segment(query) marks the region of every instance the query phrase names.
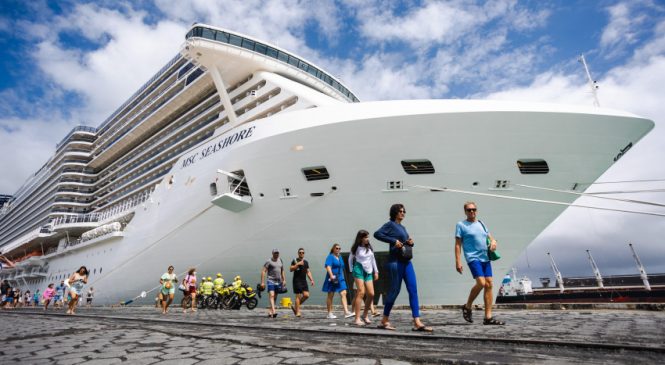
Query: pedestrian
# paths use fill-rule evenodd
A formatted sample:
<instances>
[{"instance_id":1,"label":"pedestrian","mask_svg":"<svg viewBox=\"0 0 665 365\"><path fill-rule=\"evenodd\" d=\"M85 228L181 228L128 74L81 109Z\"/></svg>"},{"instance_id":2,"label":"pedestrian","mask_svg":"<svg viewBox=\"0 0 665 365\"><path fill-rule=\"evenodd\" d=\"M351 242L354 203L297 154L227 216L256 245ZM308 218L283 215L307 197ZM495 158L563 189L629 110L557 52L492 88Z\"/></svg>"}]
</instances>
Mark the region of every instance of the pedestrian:
<instances>
[{"instance_id":1,"label":"pedestrian","mask_svg":"<svg viewBox=\"0 0 665 365\"><path fill-rule=\"evenodd\" d=\"M360 230L357 234L349 256L349 270L352 274L355 283L356 291L355 299L353 305L355 312L355 325L362 326L371 324L368 314L371 309L374 297L374 288L373 281L378 280L379 276L378 269L372 246L369 241L369 233L365 230ZM364 298L365 305L363 313L362 320L360 310Z\"/></svg>"},{"instance_id":2,"label":"pedestrian","mask_svg":"<svg viewBox=\"0 0 665 365\"><path fill-rule=\"evenodd\" d=\"M384 303L383 317L381 322L378 327L383 329L392 330L396 330L389 321L390 312L400 292L402 281L406 284L409 297L409 302L412 314L414 327L411 329L415 331L432 332L432 328L424 325L420 319L418 293L417 292L417 281L414 266L412 262L414 242L401 222L405 219L406 209L402 204L393 204L389 212L390 220L386 223L374 233L374 237L379 240L389 244L389 256L387 264L388 273L391 283L391 287Z\"/></svg>"},{"instance_id":3,"label":"pedestrian","mask_svg":"<svg viewBox=\"0 0 665 365\"><path fill-rule=\"evenodd\" d=\"M5 279L0 286L0 308L4 308L7 302L6 300L9 295L11 291L11 286L8 281L8 280Z\"/></svg>"},{"instance_id":4,"label":"pedestrian","mask_svg":"<svg viewBox=\"0 0 665 365\"><path fill-rule=\"evenodd\" d=\"M56 295L56 291L53 283L50 283L43 293L44 307L44 311L47 311L49 305L51 301Z\"/></svg>"},{"instance_id":5,"label":"pedestrian","mask_svg":"<svg viewBox=\"0 0 665 365\"><path fill-rule=\"evenodd\" d=\"M2 307L6 309L10 309L13 308L14 300L14 290L15 289L10 286L6 287L6 291L4 299L2 303Z\"/></svg>"},{"instance_id":6,"label":"pedestrian","mask_svg":"<svg viewBox=\"0 0 665 365\"><path fill-rule=\"evenodd\" d=\"M471 290L466 304L462 306L463 318L468 322L472 323L472 308L473 302L483 289L484 293L485 314L483 324L488 325L503 325L506 323L492 317L493 285L491 262L488 255L488 250L495 251L498 244L483 222L477 219L477 205L473 202L465 202L464 207L466 219L457 223L455 231L455 259L457 272L463 274L463 267L461 261L461 252L463 249L465 259L472 275L475 280L475 284Z\"/></svg>"},{"instance_id":7,"label":"pedestrian","mask_svg":"<svg viewBox=\"0 0 665 365\"><path fill-rule=\"evenodd\" d=\"M268 317L273 318L277 317L275 302L276 302L278 294L286 291L285 278L285 274L282 261L279 255L279 250L275 248L272 251L272 257L264 263L261 273L261 287L266 287L266 275L267 277L267 290L269 294L269 299L270 305Z\"/></svg>"},{"instance_id":8,"label":"pedestrian","mask_svg":"<svg viewBox=\"0 0 665 365\"><path fill-rule=\"evenodd\" d=\"M94 297L94 287L91 286L88 290L86 294L86 307L91 307Z\"/></svg>"},{"instance_id":9,"label":"pedestrian","mask_svg":"<svg viewBox=\"0 0 665 365\"><path fill-rule=\"evenodd\" d=\"M312 274L309 268L309 264L305 257L305 252L304 248L299 248L297 253L298 257L291 262L290 271L293 272L293 289L295 296L295 306L290 306L296 317L301 317L301 306L310 296L307 280L308 278L313 287L315 284Z\"/></svg>"},{"instance_id":10,"label":"pedestrian","mask_svg":"<svg viewBox=\"0 0 665 365\"><path fill-rule=\"evenodd\" d=\"M34 294L32 300L33 298L33 306L36 307L39 305L39 299L41 295L39 288L38 290L37 288Z\"/></svg>"},{"instance_id":11,"label":"pedestrian","mask_svg":"<svg viewBox=\"0 0 665 365\"><path fill-rule=\"evenodd\" d=\"M61 279L61 283L57 286L55 288L56 293L53 300L55 308L59 308L64 302L65 298L66 286L63 279L62 281Z\"/></svg>"},{"instance_id":12,"label":"pedestrian","mask_svg":"<svg viewBox=\"0 0 665 365\"><path fill-rule=\"evenodd\" d=\"M69 294L71 298L68 305L68 309L66 313L71 315L75 314L75 310L80 297L83 293L83 289L84 285L88 283L88 276L89 272L85 266L81 266L78 270L71 275L68 280L70 286L69 289Z\"/></svg>"},{"instance_id":13,"label":"pedestrian","mask_svg":"<svg viewBox=\"0 0 665 365\"><path fill-rule=\"evenodd\" d=\"M32 294L30 290L27 290L23 296L23 304L25 307L29 307L31 306L32 298Z\"/></svg>"},{"instance_id":14,"label":"pedestrian","mask_svg":"<svg viewBox=\"0 0 665 365\"><path fill-rule=\"evenodd\" d=\"M196 303L197 285L196 268L190 268L187 275L183 280L182 284L185 288L185 296L191 296L191 311L196 313ZM187 308L183 304L183 313L186 313Z\"/></svg>"},{"instance_id":15,"label":"pedestrian","mask_svg":"<svg viewBox=\"0 0 665 365\"><path fill-rule=\"evenodd\" d=\"M332 247L329 254L326 259L325 264L326 276L324 281L322 290L327 293L327 298L326 302L327 308L327 319L333 319L337 318L332 312L332 306L334 294L339 292L344 312L344 317L348 318L352 317L356 314L351 312L348 309L346 294L347 292L347 287L344 276L345 266L340 254L341 252L341 246L335 242Z\"/></svg>"},{"instance_id":16,"label":"pedestrian","mask_svg":"<svg viewBox=\"0 0 665 365\"><path fill-rule=\"evenodd\" d=\"M168 314L168 308L174 299L175 293L175 287L178 282L177 276L174 272L174 268L172 265L167 268L167 272L166 272L161 276L160 281L161 286L159 294L159 301L161 302L162 310L162 314Z\"/></svg>"},{"instance_id":17,"label":"pedestrian","mask_svg":"<svg viewBox=\"0 0 665 365\"><path fill-rule=\"evenodd\" d=\"M20 288L16 287L14 288L13 297L13 308L16 308L18 305L20 308L20 305L22 301L21 291Z\"/></svg>"}]
</instances>

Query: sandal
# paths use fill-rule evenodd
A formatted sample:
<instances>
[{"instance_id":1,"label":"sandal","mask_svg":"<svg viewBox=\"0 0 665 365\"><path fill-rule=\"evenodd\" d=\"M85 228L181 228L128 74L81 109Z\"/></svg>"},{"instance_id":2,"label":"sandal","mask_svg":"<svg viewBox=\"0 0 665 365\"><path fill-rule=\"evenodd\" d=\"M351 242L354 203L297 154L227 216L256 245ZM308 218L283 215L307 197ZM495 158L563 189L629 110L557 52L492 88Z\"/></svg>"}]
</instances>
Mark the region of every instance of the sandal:
<instances>
[{"instance_id":1,"label":"sandal","mask_svg":"<svg viewBox=\"0 0 665 365\"><path fill-rule=\"evenodd\" d=\"M492 317L490 318L485 318L483 322L484 325L505 325L505 322L498 320Z\"/></svg>"},{"instance_id":2,"label":"sandal","mask_svg":"<svg viewBox=\"0 0 665 365\"><path fill-rule=\"evenodd\" d=\"M412 328L412 331L423 332L433 333L433 329L430 327L428 327L424 325L423 326L417 327Z\"/></svg>"},{"instance_id":3,"label":"sandal","mask_svg":"<svg viewBox=\"0 0 665 365\"><path fill-rule=\"evenodd\" d=\"M368 316L367 316L363 318L362 317L362 321L366 324L368 325L372 323L371 322Z\"/></svg>"},{"instance_id":4,"label":"sandal","mask_svg":"<svg viewBox=\"0 0 665 365\"><path fill-rule=\"evenodd\" d=\"M381 323L376 326L380 329L382 329L394 331L397 329L394 327L388 322L389 323Z\"/></svg>"},{"instance_id":5,"label":"sandal","mask_svg":"<svg viewBox=\"0 0 665 365\"><path fill-rule=\"evenodd\" d=\"M466 307L466 305L465 303L462 307L462 311L464 320L470 323L473 323L472 315L472 311L471 309Z\"/></svg>"},{"instance_id":6,"label":"sandal","mask_svg":"<svg viewBox=\"0 0 665 365\"><path fill-rule=\"evenodd\" d=\"M356 326L361 327L367 326L366 325L365 323L361 321L362 322L355 322L355 320L353 324Z\"/></svg>"}]
</instances>

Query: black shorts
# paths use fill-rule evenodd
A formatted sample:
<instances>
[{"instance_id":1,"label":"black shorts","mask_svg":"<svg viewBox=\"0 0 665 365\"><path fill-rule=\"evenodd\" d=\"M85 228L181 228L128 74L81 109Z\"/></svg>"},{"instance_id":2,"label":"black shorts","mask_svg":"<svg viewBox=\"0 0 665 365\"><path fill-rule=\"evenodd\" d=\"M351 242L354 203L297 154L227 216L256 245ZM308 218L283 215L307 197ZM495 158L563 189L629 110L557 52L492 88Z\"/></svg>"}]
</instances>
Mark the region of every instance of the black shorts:
<instances>
[{"instance_id":1,"label":"black shorts","mask_svg":"<svg viewBox=\"0 0 665 365\"><path fill-rule=\"evenodd\" d=\"M295 294L301 294L306 291L309 291L309 289L308 285L306 281L294 281L293 284L293 290Z\"/></svg>"}]
</instances>

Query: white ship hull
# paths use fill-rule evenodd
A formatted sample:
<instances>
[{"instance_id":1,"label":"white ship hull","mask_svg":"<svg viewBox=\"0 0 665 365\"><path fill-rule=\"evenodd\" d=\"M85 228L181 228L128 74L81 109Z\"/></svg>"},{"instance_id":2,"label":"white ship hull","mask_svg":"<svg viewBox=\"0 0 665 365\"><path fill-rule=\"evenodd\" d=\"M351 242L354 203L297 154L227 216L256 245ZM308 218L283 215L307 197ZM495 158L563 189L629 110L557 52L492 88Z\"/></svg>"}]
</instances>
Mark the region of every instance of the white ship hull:
<instances>
[{"instance_id":1,"label":"white ship hull","mask_svg":"<svg viewBox=\"0 0 665 365\"><path fill-rule=\"evenodd\" d=\"M458 304L463 303L473 282L468 270L461 276L454 269L454 226L463 216L463 203L469 199L478 202L479 215L499 242L502 259L493 263L494 273L500 279L525 247L566 208L562 206L422 189L413 185L444 187L485 193L568 202L572 202L571 195L514 187L521 183L569 190L574 184L595 181L613 162L614 157L630 142L636 142L650 130L654 123L630 115L598 110L561 110L557 107L469 101L407 101L351 104L280 114L228 130L219 129L214 137L184 154L155 190L150 200L136 208L134 217L118 238L112 235L64 254L48 256L49 282L55 282L85 264L92 272L88 286L95 286L97 304L111 304L131 299L148 290L144 304L152 301L159 278L169 264L179 273L196 266L199 275L211 276L220 271L228 280L237 274L252 285L259 281L261 268L273 248L279 248L285 264L291 261L299 247L304 247L316 282L310 304L324 304L321 286L324 275L323 261L335 241L347 252L359 228L373 232L387 220L389 206L398 202L406 205L407 215L404 224L415 241L414 260L421 304ZM243 170L253 199L250 207L237 213L211 204L210 183L217 181L220 195L229 191L227 177L217 172ZM406 159L430 159L437 173L429 175L407 175L399 162ZM526 158L545 159L551 172L541 175L521 175L515 161ZM324 165L330 173L330 179L307 182L300 169ZM216 151L209 148L233 134L252 127L252 135ZM387 190L388 181L402 181L404 189ZM387 251L387 245L372 239L376 251ZM509 181L506 189L495 189L496 180ZM405 292L398 299L398 303L408 303ZM284 196L283 188L289 188L292 196Z\"/></svg>"}]
</instances>

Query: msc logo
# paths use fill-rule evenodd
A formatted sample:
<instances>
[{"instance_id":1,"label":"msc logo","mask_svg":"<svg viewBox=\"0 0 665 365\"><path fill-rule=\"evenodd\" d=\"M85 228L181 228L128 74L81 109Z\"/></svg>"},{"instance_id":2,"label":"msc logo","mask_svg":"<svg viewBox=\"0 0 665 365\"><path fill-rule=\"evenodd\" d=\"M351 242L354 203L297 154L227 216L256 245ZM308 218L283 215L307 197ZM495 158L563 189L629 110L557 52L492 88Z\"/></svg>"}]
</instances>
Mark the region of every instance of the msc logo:
<instances>
[{"instance_id":1,"label":"msc logo","mask_svg":"<svg viewBox=\"0 0 665 365\"><path fill-rule=\"evenodd\" d=\"M629 144L624 147L624 148L620 150L620 154L619 152L614 159L614 162L618 161L633 145L631 141Z\"/></svg>"}]
</instances>

